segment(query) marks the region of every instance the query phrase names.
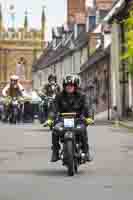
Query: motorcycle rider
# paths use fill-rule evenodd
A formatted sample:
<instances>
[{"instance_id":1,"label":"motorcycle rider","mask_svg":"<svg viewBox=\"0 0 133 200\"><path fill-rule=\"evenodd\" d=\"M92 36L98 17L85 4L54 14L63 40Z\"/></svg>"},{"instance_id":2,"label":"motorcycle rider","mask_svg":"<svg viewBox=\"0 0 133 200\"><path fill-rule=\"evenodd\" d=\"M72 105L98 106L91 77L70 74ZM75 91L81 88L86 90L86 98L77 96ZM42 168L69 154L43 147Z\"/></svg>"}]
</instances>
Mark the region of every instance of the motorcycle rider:
<instances>
[{"instance_id":1,"label":"motorcycle rider","mask_svg":"<svg viewBox=\"0 0 133 200\"><path fill-rule=\"evenodd\" d=\"M90 125L88 124L92 123L92 119L90 118L89 117L89 108L87 103L86 98L79 90L80 82L80 78L76 75L75 75L71 74L73 75L68 75L64 78L63 83L63 91L58 95L57 95L55 100L55 104L51 110L47 123L50 127L54 122L54 118L55 119L57 114L60 113L65 113L74 112L79 113L79 114L84 116L85 123L82 124L83 129L82 148L83 153L85 153L86 161L91 161L90 155L89 152L88 138L87 134L87 130L86 125ZM55 161L59 160L59 151L60 147L59 142L59 138L58 134L54 131L52 133L52 156L51 161L53 162L57 162ZM60 125L59 124L59 123L55 125L56 126Z\"/></svg>"},{"instance_id":2,"label":"motorcycle rider","mask_svg":"<svg viewBox=\"0 0 133 200\"><path fill-rule=\"evenodd\" d=\"M6 85L4 89L2 90L2 94L4 97L11 96L9 97L14 97L23 96L24 94L24 90L23 86L19 83L19 77L15 75L12 75L10 78L10 83Z\"/></svg>"},{"instance_id":3,"label":"motorcycle rider","mask_svg":"<svg viewBox=\"0 0 133 200\"><path fill-rule=\"evenodd\" d=\"M0 96L0 120L4 119L3 118L4 110L4 100L2 96Z\"/></svg>"},{"instance_id":4,"label":"motorcycle rider","mask_svg":"<svg viewBox=\"0 0 133 200\"><path fill-rule=\"evenodd\" d=\"M57 79L56 75L52 74L51 73L48 77L48 83L44 85L43 90L42 88L42 93L46 95L46 96L53 97L53 95L59 93L60 92L60 88L58 84L57 83Z\"/></svg>"},{"instance_id":5,"label":"motorcycle rider","mask_svg":"<svg viewBox=\"0 0 133 200\"><path fill-rule=\"evenodd\" d=\"M54 100L56 95L60 92L60 87L57 83L57 79L56 75L52 74L51 73L48 77L48 83L43 86L42 90L41 90L45 97L46 97L47 101L47 106L45 108L45 117L44 121L46 121L48 117L49 109L49 103L52 99L52 101ZM48 98L50 97L51 99Z\"/></svg>"},{"instance_id":6,"label":"motorcycle rider","mask_svg":"<svg viewBox=\"0 0 133 200\"><path fill-rule=\"evenodd\" d=\"M10 79L10 83L7 84L2 91L2 95L6 98L10 97L9 98L9 99L11 98L15 97L19 97L18 98L22 96L24 96L24 90L23 86L19 83L19 77L15 75L11 75ZM8 109L6 114L6 118L8 117L7 114L8 115L10 111L11 106L10 102L11 104L10 99L9 102Z\"/></svg>"},{"instance_id":7,"label":"motorcycle rider","mask_svg":"<svg viewBox=\"0 0 133 200\"><path fill-rule=\"evenodd\" d=\"M48 116L47 115L48 111L47 100L47 96L43 93L41 89L38 91L38 94L41 99L41 101L39 105L39 114L40 122L42 125L45 121L45 119L46 121Z\"/></svg>"}]
</instances>

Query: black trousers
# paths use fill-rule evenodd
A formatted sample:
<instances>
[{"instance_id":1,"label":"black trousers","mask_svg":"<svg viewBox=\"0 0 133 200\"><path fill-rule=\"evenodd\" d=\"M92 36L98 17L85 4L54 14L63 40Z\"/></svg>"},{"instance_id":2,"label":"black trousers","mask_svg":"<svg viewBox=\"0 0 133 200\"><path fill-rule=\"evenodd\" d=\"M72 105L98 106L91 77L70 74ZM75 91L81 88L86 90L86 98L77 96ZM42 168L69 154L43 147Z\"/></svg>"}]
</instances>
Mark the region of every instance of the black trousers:
<instances>
[{"instance_id":1,"label":"black trousers","mask_svg":"<svg viewBox=\"0 0 133 200\"><path fill-rule=\"evenodd\" d=\"M24 120L32 120L33 118L33 108L31 103L29 102L25 102L24 105L24 112L23 116Z\"/></svg>"}]
</instances>

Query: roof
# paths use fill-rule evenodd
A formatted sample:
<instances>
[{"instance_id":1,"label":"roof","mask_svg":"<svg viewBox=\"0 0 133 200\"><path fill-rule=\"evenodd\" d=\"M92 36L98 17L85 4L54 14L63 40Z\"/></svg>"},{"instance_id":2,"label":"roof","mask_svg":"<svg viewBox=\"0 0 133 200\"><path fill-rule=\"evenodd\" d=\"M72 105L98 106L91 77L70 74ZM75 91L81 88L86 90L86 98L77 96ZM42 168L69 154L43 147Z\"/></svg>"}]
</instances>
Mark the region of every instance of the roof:
<instances>
[{"instance_id":1,"label":"roof","mask_svg":"<svg viewBox=\"0 0 133 200\"><path fill-rule=\"evenodd\" d=\"M62 53L65 49L62 47L61 47L56 50L55 51L53 50L47 55L45 59L42 59L41 66L40 64L40 69L46 68L47 67L57 62L58 58Z\"/></svg>"},{"instance_id":2,"label":"roof","mask_svg":"<svg viewBox=\"0 0 133 200\"><path fill-rule=\"evenodd\" d=\"M52 47L52 44L51 47L47 52L47 53L44 52L40 58L33 66L33 71L37 71L35 70L46 68L53 64L55 64L66 56L70 54L74 51L76 51L80 49L81 48L83 48L87 43L88 45L88 33L84 32L83 33L79 35L79 37L75 40L73 41L74 47L75 48L71 48L70 45L70 41L72 41L72 37L69 38L69 42L67 42L63 47L62 43L55 51Z\"/></svg>"},{"instance_id":3,"label":"roof","mask_svg":"<svg viewBox=\"0 0 133 200\"><path fill-rule=\"evenodd\" d=\"M88 32L84 32L80 34L78 38L74 41L75 46L75 50L77 50L83 47L87 44L88 44L88 40L89 36Z\"/></svg>"},{"instance_id":4,"label":"roof","mask_svg":"<svg viewBox=\"0 0 133 200\"><path fill-rule=\"evenodd\" d=\"M32 67L33 71L36 71L38 67L38 65L39 67L42 62L44 58L45 57L49 56L51 54L52 48L52 44L50 43L49 45L43 52L39 58L40 59L38 59L34 62Z\"/></svg>"}]
</instances>

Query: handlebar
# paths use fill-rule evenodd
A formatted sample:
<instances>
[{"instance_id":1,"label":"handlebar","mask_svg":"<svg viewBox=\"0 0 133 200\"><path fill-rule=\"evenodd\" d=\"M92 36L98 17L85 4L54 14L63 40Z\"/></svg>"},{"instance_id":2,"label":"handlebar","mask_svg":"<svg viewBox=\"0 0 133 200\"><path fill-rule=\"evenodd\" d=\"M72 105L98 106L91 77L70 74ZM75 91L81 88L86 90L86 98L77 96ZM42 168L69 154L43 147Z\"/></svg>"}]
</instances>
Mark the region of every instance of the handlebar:
<instances>
[{"instance_id":1,"label":"handlebar","mask_svg":"<svg viewBox=\"0 0 133 200\"><path fill-rule=\"evenodd\" d=\"M63 117L74 117L78 115L78 113L73 112L71 113L61 113L59 114Z\"/></svg>"}]
</instances>

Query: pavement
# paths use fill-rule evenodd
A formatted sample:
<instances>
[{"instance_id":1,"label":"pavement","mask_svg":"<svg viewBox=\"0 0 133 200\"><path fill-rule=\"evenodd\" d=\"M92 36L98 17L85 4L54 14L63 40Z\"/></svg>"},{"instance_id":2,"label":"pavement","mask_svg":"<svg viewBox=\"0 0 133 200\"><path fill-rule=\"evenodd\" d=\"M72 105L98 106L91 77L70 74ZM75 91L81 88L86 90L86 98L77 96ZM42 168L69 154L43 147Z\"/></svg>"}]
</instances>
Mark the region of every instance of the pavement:
<instances>
[{"instance_id":1,"label":"pavement","mask_svg":"<svg viewBox=\"0 0 133 200\"><path fill-rule=\"evenodd\" d=\"M66 168L62 166L60 161L56 163L50 163L51 149L51 134L47 129L38 124L14 125L0 124L0 200L63 200L74 199L79 200L83 199L104 200L132 200L133 196L133 154L133 135L129 134L128 130L119 126L117 127L110 124L98 124L88 127L88 135L89 143L91 147L91 151L94 156L93 162L83 165L79 169L79 173L73 177L67 177Z\"/></svg>"},{"instance_id":2,"label":"pavement","mask_svg":"<svg viewBox=\"0 0 133 200\"><path fill-rule=\"evenodd\" d=\"M129 129L129 130L133 131L133 120L132 119L118 120L113 120L101 119L97 119L96 121L95 119L95 124L98 125L111 125L112 124L116 126L117 127L118 126Z\"/></svg>"},{"instance_id":3,"label":"pavement","mask_svg":"<svg viewBox=\"0 0 133 200\"><path fill-rule=\"evenodd\" d=\"M99 125L99 124L103 125L102 124L104 125L107 124L105 125L110 124L116 124L114 125L119 126L130 129L131 130L133 130L133 119L129 118L129 119L118 120L120 121L116 120L107 120L108 116L108 110L106 110L106 111L98 113L99 114L95 114L95 123ZM110 117L111 115L111 108L110 110Z\"/></svg>"},{"instance_id":4,"label":"pavement","mask_svg":"<svg viewBox=\"0 0 133 200\"><path fill-rule=\"evenodd\" d=\"M133 119L132 121L130 120L122 120L124 121L119 121L120 126L122 126L131 130L133 130Z\"/></svg>"}]
</instances>

